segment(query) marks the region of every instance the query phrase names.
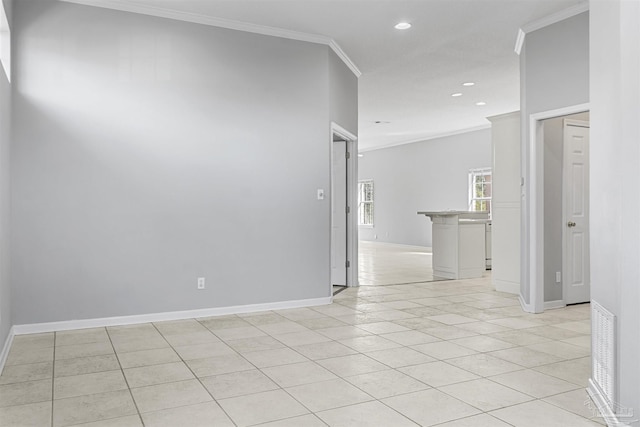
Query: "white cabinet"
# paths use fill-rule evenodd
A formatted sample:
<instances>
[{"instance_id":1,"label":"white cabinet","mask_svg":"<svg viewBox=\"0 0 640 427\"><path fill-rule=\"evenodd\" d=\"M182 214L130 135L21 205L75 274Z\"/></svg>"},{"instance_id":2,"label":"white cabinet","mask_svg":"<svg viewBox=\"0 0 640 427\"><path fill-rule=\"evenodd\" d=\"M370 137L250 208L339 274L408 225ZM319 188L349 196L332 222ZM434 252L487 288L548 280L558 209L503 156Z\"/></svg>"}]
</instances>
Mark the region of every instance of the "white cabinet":
<instances>
[{"instance_id":1,"label":"white cabinet","mask_svg":"<svg viewBox=\"0 0 640 427\"><path fill-rule=\"evenodd\" d=\"M521 204L520 111L487 118L492 122L492 237L492 281L496 290L516 294L520 294L520 241Z\"/></svg>"},{"instance_id":2,"label":"white cabinet","mask_svg":"<svg viewBox=\"0 0 640 427\"><path fill-rule=\"evenodd\" d=\"M456 211L445 211L443 212L417 212L431 218L432 226L433 274L437 277L452 279L481 278L486 268L485 241L486 225L488 218L488 213Z\"/></svg>"}]
</instances>

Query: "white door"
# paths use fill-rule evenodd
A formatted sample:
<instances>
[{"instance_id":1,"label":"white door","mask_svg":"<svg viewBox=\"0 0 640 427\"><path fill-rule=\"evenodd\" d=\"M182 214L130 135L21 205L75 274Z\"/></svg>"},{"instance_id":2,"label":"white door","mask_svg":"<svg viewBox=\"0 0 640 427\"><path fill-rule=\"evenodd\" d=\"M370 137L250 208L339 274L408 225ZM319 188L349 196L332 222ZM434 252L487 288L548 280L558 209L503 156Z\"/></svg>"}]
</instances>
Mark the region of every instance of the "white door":
<instances>
[{"instance_id":1,"label":"white door","mask_svg":"<svg viewBox=\"0 0 640 427\"><path fill-rule=\"evenodd\" d=\"M331 220L332 226L331 243L332 247L331 254L331 283L334 285L347 286L347 173L347 145L346 141L334 141L332 149L332 178L331 199L332 213Z\"/></svg>"},{"instance_id":2,"label":"white door","mask_svg":"<svg viewBox=\"0 0 640 427\"><path fill-rule=\"evenodd\" d=\"M590 301L590 285L589 264L590 260L589 241L589 126L588 122L565 120L564 125L563 195L564 205L563 211L564 225L563 240L564 254L563 269L564 273L563 290L565 304L572 304Z\"/></svg>"}]
</instances>

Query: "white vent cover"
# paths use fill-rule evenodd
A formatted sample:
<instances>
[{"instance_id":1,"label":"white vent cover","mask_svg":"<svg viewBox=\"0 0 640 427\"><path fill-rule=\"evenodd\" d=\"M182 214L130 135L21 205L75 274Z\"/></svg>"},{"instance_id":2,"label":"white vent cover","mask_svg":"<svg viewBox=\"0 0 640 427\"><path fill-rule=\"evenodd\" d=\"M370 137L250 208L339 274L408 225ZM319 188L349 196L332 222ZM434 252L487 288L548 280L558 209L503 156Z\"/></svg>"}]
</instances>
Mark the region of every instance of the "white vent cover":
<instances>
[{"instance_id":1,"label":"white vent cover","mask_svg":"<svg viewBox=\"0 0 640 427\"><path fill-rule=\"evenodd\" d=\"M595 301L591 301L592 313L592 361L593 379L610 407L615 401L615 369L616 363L615 354L616 344L615 339L616 335L615 330L616 320L615 316Z\"/></svg>"}]
</instances>

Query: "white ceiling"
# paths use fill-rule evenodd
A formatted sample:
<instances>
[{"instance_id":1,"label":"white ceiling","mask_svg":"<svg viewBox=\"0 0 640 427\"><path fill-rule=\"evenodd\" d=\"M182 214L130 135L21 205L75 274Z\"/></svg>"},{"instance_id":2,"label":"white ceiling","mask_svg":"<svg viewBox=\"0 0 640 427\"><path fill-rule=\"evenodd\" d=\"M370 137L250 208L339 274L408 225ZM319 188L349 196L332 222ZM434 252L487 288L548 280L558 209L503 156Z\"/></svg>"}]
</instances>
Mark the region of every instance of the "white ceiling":
<instances>
[{"instance_id":1,"label":"white ceiling","mask_svg":"<svg viewBox=\"0 0 640 427\"><path fill-rule=\"evenodd\" d=\"M529 23L580 3L585 0L126 0L129 6L146 6L330 37L337 43L362 73L359 79L359 145L361 151L405 143L487 126L486 117L519 109L519 58L514 51L518 29ZM402 32L393 28L400 21L410 22L413 27ZM462 82L476 82L473 87L463 87ZM479 108L474 104L482 100L488 104ZM463 92L461 97L450 97L453 92ZM390 122L378 124L374 121Z\"/></svg>"}]
</instances>

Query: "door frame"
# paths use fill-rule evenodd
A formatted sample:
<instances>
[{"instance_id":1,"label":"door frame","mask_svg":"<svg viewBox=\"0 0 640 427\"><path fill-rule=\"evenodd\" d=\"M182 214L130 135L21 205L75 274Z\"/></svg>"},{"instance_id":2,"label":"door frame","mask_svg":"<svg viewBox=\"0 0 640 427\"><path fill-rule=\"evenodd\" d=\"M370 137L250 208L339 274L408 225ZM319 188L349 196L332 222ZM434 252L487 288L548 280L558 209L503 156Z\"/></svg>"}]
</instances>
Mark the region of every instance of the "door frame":
<instances>
[{"instance_id":1,"label":"door frame","mask_svg":"<svg viewBox=\"0 0 640 427\"><path fill-rule=\"evenodd\" d=\"M347 270L347 287L352 287L359 286L358 279L358 236L357 213L357 184L358 180L357 163L358 143L357 136L335 122L331 122L330 144L331 183L330 188L333 188L334 172L333 174L334 135L338 136L346 141L347 151L351 154L347 160L347 184L346 182L347 205L350 209L350 213L347 218L347 259L350 263L350 267ZM333 206L330 206L330 213L331 217L329 233L330 237L330 252L333 251L332 233L333 221ZM329 280L331 295L333 293L331 280ZM332 258L333 253L330 253L330 261ZM329 263L329 268L331 271L331 263Z\"/></svg>"},{"instance_id":2,"label":"door frame","mask_svg":"<svg viewBox=\"0 0 640 427\"><path fill-rule=\"evenodd\" d=\"M545 311L544 296L544 161L543 120L590 111L590 103L585 103L557 109L530 114L528 118L528 138L522 151L523 186L522 233L523 238L521 242L522 269L521 274L522 279L520 300L523 310L532 313L540 313ZM529 304L524 298L527 288L528 289Z\"/></svg>"},{"instance_id":3,"label":"door frame","mask_svg":"<svg viewBox=\"0 0 640 427\"><path fill-rule=\"evenodd\" d=\"M568 266L571 261L567 255L568 251L567 237L567 229L566 224L568 221L567 194L568 190L567 184L569 172L566 167L567 157L566 130L567 126L581 127L590 129L590 124L588 121L572 119L563 119L563 167L562 174L563 204L562 209L563 231L562 236L563 248L562 257L563 255L562 270L562 301L565 306L567 303L567 291L570 286L569 283ZM587 210L587 227L586 232L588 238L590 235L589 231L590 225L590 214ZM587 158L587 174L589 173L590 167L590 155ZM590 139L587 149L590 153ZM587 188L587 194L590 190L590 184ZM588 248L591 242L587 242ZM588 258L590 259L590 250Z\"/></svg>"}]
</instances>

